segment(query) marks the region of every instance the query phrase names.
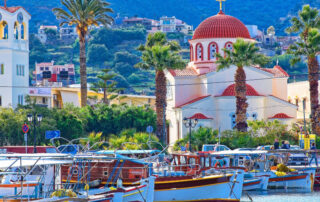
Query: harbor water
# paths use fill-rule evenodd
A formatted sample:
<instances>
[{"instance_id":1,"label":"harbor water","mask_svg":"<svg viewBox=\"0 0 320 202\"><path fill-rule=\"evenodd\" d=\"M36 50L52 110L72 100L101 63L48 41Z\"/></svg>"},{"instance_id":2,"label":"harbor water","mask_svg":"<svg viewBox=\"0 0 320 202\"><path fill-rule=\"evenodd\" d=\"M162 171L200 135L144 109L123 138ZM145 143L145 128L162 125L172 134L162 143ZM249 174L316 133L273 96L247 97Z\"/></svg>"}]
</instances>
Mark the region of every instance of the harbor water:
<instances>
[{"instance_id":1,"label":"harbor water","mask_svg":"<svg viewBox=\"0 0 320 202\"><path fill-rule=\"evenodd\" d=\"M251 202L251 198L253 202L320 202L320 188L315 188L315 191L314 191L310 193L306 193L302 191L296 190L274 190L262 192L260 191L248 191L242 194L241 202Z\"/></svg>"}]
</instances>

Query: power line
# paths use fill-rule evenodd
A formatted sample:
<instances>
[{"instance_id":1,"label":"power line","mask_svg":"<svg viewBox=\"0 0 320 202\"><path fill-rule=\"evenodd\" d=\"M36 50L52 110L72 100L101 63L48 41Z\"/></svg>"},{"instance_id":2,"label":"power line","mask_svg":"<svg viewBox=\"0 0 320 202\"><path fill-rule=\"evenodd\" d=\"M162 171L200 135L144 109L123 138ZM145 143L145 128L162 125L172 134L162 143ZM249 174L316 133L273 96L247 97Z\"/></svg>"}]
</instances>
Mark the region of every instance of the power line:
<instances>
[{"instance_id":1,"label":"power line","mask_svg":"<svg viewBox=\"0 0 320 202\"><path fill-rule=\"evenodd\" d=\"M232 83L236 82L234 80L230 80L228 81L216 81L208 82L190 83L172 84L166 84L166 86L185 86L196 85L213 84ZM58 89L62 88L77 89L82 87L69 86L67 87L58 87L46 86L48 87L42 86L13 86L8 85L4 86L0 86L1 89L1 87L14 88L53 88ZM278 77L261 78L253 79L247 79L243 81L255 81L275 79L280 78L289 78L285 76L280 76ZM148 85L128 85L133 88L136 87L151 87ZM295 76L300 75L310 75L307 73L303 73L299 74L295 74ZM320 74L320 73L312 73L315 74ZM103 89L102 87L101 89Z\"/></svg>"}]
</instances>

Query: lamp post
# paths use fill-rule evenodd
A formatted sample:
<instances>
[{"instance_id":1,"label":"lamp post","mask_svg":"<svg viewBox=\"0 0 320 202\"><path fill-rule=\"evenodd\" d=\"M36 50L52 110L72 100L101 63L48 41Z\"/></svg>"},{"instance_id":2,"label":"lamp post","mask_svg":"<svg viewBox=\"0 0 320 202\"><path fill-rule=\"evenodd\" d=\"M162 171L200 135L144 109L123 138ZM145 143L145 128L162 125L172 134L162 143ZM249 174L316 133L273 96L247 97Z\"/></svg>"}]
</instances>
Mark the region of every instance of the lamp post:
<instances>
[{"instance_id":1,"label":"lamp post","mask_svg":"<svg viewBox=\"0 0 320 202\"><path fill-rule=\"evenodd\" d=\"M183 119L183 123L187 129L188 127L189 129L189 149L190 153L192 151L191 138L191 134L192 128L195 128L198 122L198 119L193 119L184 117L186 118Z\"/></svg>"},{"instance_id":2,"label":"lamp post","mask_svg":"<svg viewBox=\"0 0 320 202\"><path fill-rule=\"evenodd\" d=\"M42 115L38 114L38 115L35 113L31 114L29 114L28 113L27 118L31 125L33 125L34 133L33 131L34 135L33 133L34 139L34 143L33 147L34 145L33 153L37 153L36 146L36 127L38 124L39 126L42 120Z\"/></svg>"}]
</instances>

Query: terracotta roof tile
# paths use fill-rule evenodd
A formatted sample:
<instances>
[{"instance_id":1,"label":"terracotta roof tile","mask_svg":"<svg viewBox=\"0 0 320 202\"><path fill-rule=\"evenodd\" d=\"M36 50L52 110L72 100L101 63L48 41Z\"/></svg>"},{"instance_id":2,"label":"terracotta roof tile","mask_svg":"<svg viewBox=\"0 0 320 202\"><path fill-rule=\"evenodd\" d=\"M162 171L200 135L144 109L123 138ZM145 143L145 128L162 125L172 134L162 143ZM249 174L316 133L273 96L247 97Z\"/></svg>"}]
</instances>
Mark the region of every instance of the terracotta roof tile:
<instances>
[{"instance_id":1,"label":"terracotta roof tile","mask_svg":"<svg viewBox=\"0 0 320 202\"><path fill-rule=\"evenodd\" d=\"M208 18L201 23L197 28L194 33L193 40L195 39L212 38L246 38L250 39L251 38L248 30L244 24L238 19L234 17L227 15L226 15L222 12L221 12L216 15Z\"/></svg>"},{"instance_id":2,"label":"terracotta roof tile","mask_svg":"<svg viewBox=\"0 0 320 202\"><path fill-rule=\"evenodd\" d=\"M2 9L7 11L11 13L14 13L21 8L23 9L30 15L30 13L23 8L24 7L18 6L14 7L0 7Z\"/></svg>"},{"instance_id":3,"label":"terracotta roof tile","mask_svg":"<svg viewBox=\"0 0 320 202\"><path fill-rule=\"evenodd\" d=\"M256 67L256 68L272 74L276 77L289 77L288 73L282 68L278 65L277 65L272 68L266 68Z\"/></svg>"},{"instance_id":4,"label":"terracotta roof tile","mask_svg":"<svg viewBox=\"0 0 320 202\"><path fill-rule=\"evenodd\" d=\"M207 96L202 96L191 100L185 103L181 104L175 107L177 108L181 108L182 107L196 102L206 98L211 96L209 95L205 95Z\"/></svg>"},{"instance_id":5,"label":"terracotta roof tile","mask_svg":"<svg viewBox=\"0 0 320 202\"><path fill-rule=\"evenodd\" d=\"M201 113L197 113L192 116L188 118L191 119L205 119L203 120L210 119L214 119L209 117L208 117Z\"/></svg>"},{"instance_id":6,"label":"terracotta roof tile","mask_svg":"<svg viewBox=\"0 0 320 202\"><path fill-rule=\"evenodd\" d=\"M277 113L279 114L275 114L274 116L268 118L271 119L289 119L294 118L284 113Z\"/></svg>"},{"instance_id":7,"label":"terracotta roof tile","mask_svg":"<svg viewBox=\"0 0 320 202\"><path fill-rule=\"evenodd\" d=\"M235 84L231 84L233 85L228 86L224 91L221 96L235 96ZM247 88L246 92L246 96L263 96L259 94L251 85L247 84L246 83L246 88Z\"/></svg>"},{"instance_id":8,"label":"terracotta roof tile","mask_svg":"<svg viewBox=\"0 0 320 202\"><path fill-rule=\"evenodd\" d=\"M176 77L183 76L197 76L198 74L195 70L188 68L184 69L178 70L169 70L169 71L172 75L172 76Z\"/></svg>"}]
</instances>

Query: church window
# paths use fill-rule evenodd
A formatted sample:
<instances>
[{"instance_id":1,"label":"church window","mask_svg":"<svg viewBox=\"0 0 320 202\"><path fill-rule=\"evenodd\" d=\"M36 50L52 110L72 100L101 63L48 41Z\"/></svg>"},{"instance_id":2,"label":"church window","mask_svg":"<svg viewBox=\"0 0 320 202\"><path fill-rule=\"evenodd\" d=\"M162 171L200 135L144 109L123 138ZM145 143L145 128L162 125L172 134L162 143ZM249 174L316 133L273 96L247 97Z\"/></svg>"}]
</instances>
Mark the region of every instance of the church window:
<instances>
[{"instance_id":1,"label":"church window","mask_svg":"<svg viewBox=\"0 0 320 202\"><path fill-rule=\"evenodd\" d=\"M17 76L24 76L24 65L16 65L16 72Z\"/></svg>"},{"instance_id":2,"label":"church window","mask_svg":"<svg viewBox=\"0 0 320 202\"><path fill-rule=\"evenodd\" d=\"M8 23L5 21L1 21L0 24L0 39L8 39Z\"/></svg>"},{"instance_id":3,"label":"church window","mask_svg":"<svg viewBox=\"0 0 320 202\"><path fill-rule=\"evenodd\" d=\"M203 49L202 44L197 44L196 47L196 60L203 60Z\"/></svg>"},{"instance_id":4,"label":"church window","mask_svg":"<svg viewBox=\"0 0 320 202\"><path fill-rule=\"evenodd\" d=\"M20 29L21 27L21 39L26 40L26 34L25 36L26 30L25 31L26 28L24 22L23 24L22 22Z\"/></svg>"},{"instance_id":5,"label":"church window","mask_svg":"<svg viewBox=\"0 0 320 202\"><path fill-rule=\"evenodd\" d=\"M23 95L18 95L18 104L23 105Z\"/></svg>"},{"instance_id":6,"label":"church window","mask_svg":"<svg viewBox=\"0 0 320 202\"><path fill-rule=\"evenodd\" d=\"M213 42L209 44L208 53L209 54L208 58L209 60L213 60L216 59L216 55L218 52L218 45L214 42Z\"/></svg>"},{"instance_id":7,"label":"church window","mask_svg":"<svg viewBox=\"0 0 320 202\"><path fill-rule=\"evenodd\" d=\"M193 61L194 59L194 54L193 47L191 44L190 49L190 60Z\"/></svg>"},{"instance_id":8,"label":"church window","mask_svg":"<svg viewBox=\"0 0 320 202\"><path fill-rule=\"evenodd\" d=\"M19 39L19 35L18 24L19 23L15 22L14 27L14 35L15 39L19 40L17 39Z\"/></svg>"},{"instance_id":9,"label":"church window","mask_svg":"<svg viewBox=\"0 0 320 202\"><path fill-rule=\"evenodd\" d=\"M236 125L236 114L235 113L231 113L230 115L231 121L231 128L234 128Z\"/></svg>"},{"instance_id":10,"label":"church window","mask_svg":"<svg viewBox=\"0 0 320 202\"><path fill-rule=\"evenodd\" d=\"M225 49L232 51L233 50L233 46L231 42L227 42L225 46Z\"/></svg>"},{"instance_id":11,"label":"church window","mask_svg":"<svg viewBox=\"0 0 320 202\"><path fill-rule=\"evenodd\" d=\"M4 64L1 64L0 67L0 75L3 75L4 73Z\"/></svg>"},{"instance_id":12,"label":"church window","mask_svg":"<svg viewBox=\"0 0 320 202\"><path fill-rule=\"evenodd\" d=\"M2 96L0 96L0 106L2 106Z\"/></svg>"},{"instance_id":13,"label":"church window","mask_svg":"<svg viewBox=\"0 0 320 202\"><path fill-rule=\"evenodd\" d=\"M257 120L258 116L259 115L255 112L253 113L252 114L252 118L253 120Z\"/></svg>"}]
</instances>

